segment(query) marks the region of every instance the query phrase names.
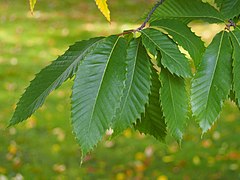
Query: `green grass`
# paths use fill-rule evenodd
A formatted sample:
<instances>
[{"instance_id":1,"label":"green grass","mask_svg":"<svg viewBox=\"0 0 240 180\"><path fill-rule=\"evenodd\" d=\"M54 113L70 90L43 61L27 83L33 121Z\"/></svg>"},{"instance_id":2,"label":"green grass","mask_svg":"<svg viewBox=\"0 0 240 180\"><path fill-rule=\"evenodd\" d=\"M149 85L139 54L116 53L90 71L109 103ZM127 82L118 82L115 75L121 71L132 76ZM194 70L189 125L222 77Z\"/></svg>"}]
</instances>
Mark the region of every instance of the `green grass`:
<instances>
[{"instance_id":1,"label":"green grass","mask_svg":"<svg viewBox=\"0 0 240 180\"><path fill-rule=\"evenodd\" d=\"M7 129L6 127L13 112L16 103L26 87L37 72L65 51L69 45L78 40L87 39L91 37L109 35L115 33L119 33L125 29L130 29L139 25L138 20L146 8L149 8L154 1L136 0L109 1L113 20L111 25L107 23L94 4L93 0L78 1L74 0L65 0L39 1L36 7L34 17L28 12L28 3L7 0L0 3L0 103L0 177L10 178L22 175L26 179L130 179L205 179L240 179L240 143L239 139L240 131L240 114L235 105L226 102L223 113L214 127L201 140L201 132L193 120L189 120L189 124L181 148L168 136L166 145L158 142L150 136L146 137L130 130L125 131L123 135L111 140L107 137L100 143L93 152L86 157L82 166L80 166L81 152L72 133L70 118L70 98L72 81L67 82L49 97L43 107L36 112L28 121Z\"/></svg>"}]
</instances>

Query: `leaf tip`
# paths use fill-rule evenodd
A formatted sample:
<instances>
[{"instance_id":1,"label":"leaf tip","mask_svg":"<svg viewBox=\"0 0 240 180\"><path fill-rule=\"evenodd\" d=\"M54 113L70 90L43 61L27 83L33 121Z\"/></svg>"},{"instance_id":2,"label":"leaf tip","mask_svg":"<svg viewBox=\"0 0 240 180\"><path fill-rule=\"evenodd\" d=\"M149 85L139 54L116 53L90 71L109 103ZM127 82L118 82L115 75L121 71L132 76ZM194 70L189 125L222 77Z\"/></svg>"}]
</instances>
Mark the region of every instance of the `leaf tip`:
<instances>
[{"instance_id":1,"label":"leaf tip","mask_svg":"<svg viewBox=\"0 0 240 180\"><path fill-rule=\"evenodd\" d=\"M109 23L111 23L110 12L110 11L107 4L107 0L95 0L95 2L98 7L98 8L105 17Z\"/></svg>"}]
</instances>

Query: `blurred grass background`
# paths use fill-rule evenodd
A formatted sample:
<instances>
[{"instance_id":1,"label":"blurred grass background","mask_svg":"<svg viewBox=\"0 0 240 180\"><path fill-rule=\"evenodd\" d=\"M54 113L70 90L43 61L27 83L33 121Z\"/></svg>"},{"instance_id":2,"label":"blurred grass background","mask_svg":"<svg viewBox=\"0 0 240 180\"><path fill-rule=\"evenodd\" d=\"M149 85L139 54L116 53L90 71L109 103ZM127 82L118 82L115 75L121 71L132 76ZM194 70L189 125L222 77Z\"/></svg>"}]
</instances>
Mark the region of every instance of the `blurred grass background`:
<instances>
[{"instance_id":1,"label":"blurred grass background","mask_svg":"<svg viewBox=\"0 0 240 180\"><path fill-rule=\"evenodd\" d=\"M109 5L112 12L112 24L107 23L96 7L93 0L78 1L74 0L54 0L48 1L42 0L37 3L34 15L29 12L28 1L19 1L5 0L0 2L0 109L0 179L115 179L119 180L130 179L138 180L145 179L165 180L170 179L240 179L240 112L234 104L227 102L219 119L212 129L201 140L201 132L194 120L190 120L181 149L171 137L167 137L167 144L163 144L148 136L144 136L130 130L126 130L123 135L111 140L106 137L91 154L86 157L82 166L80 167L81 151L72 134L70 119L70 98L72 81L67 82L60 88L51 94L42 108L26 121L16 126L7 129L6 127L15 107L16 103L34 75L67 49L69 45L78 40L86 39L97 36L104 36L116 33L139 26L141 17L146 10L152 6L155 0L123 0L109 1ZM220 31L222 27L217 25L193 24L193 29L208 43L216 32Z\"/></svg>"}]
</instances>

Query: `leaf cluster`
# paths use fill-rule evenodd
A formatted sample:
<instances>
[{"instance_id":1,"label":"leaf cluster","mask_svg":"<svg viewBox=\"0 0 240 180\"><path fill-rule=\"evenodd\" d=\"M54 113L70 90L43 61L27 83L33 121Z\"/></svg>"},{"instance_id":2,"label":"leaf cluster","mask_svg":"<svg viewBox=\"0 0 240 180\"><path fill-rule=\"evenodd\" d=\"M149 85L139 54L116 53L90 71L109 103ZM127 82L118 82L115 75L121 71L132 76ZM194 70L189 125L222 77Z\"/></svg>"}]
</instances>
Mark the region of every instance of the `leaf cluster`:
<instances>
[{"instance_id":1,"label":"leaf cluster","mask_svg":"<svg viewBox=\"0 0 240 180\"><path fill-rule=\"evenodd\" d=\"M181 142L188 119L195 118L204 133L209 129L217 119L221 111L223 102L230 97L236 104L240 105L240 27L229 21L239 16L240 8L240 0L215 0L216 6L212 6L199 0L189 1L165 0L163 4L156 9L150 19L150 27L143 29L139 29L118 35L113 35L106 37L99 37L77 42L68 49L65 53L39 72L21 97L9 125L14 125L30 117L44 102L47 96L69 78L74 81L71 98L72 104L71 112L73 131L81 147L83 156L93 149L109 129L113 129L113 136L117 136L129 127L146 134L152 135L157 139L163 141L167 133L171 134L177 141ZM204 42L194 33L187 24L194 20L200 20L210 23L229 23L226 28L216 35L208 47L204 47ZM180 46L186 50L190 56L189 58L179 50ZM137 32L141 34L136 36Z\"/></svg>"}]
</instances>

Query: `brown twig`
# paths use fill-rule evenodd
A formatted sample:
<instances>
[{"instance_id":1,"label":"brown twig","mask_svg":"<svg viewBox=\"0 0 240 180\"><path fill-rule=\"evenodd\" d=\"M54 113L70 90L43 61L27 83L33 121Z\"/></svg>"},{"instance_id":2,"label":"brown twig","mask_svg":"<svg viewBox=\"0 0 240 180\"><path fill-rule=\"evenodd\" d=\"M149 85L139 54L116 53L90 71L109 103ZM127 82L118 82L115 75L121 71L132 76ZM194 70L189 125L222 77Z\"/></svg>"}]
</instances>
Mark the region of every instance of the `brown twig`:
<instances>
[{"instance_id":1,"label":"brown twig","mask_svg":"<svg viewBox=\"0 0 240 180\"><path fill-rule=\"evenodd\" d=\"M235 27L234 28L236 27L236 23L232 20L231 19L227 21L230 23L226 24L226 25L225 29L229 31L231 27Z\"/></svg>"},{"instance_id":2,"label":"brown twig","mask_svg":"<svg viewBox=\"0 0 240 180\"><path fill-rule=\"evenodd\" d=\"M134 32L140 31L145 28L150 19L152 15L155 11L164 1L165 0L161 0L157 2L148 14L146 19L145 20L141 25L141 26L135 29L127 30L122 33L116 35L120 36Z\"/></svg>"}]
</instances>

